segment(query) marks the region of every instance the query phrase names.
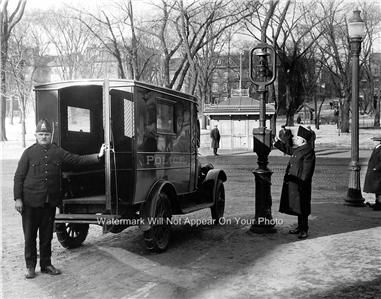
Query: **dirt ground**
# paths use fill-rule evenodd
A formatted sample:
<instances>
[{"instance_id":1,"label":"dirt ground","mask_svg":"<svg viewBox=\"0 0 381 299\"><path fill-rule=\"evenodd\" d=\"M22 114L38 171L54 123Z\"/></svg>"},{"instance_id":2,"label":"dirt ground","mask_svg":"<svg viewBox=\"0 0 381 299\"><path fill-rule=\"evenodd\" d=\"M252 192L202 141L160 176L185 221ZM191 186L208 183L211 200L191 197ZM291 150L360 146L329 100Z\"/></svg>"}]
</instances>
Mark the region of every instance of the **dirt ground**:
<instances>
[{"instance_id":1,"label":"dirt ground","mask_svg":"<svg viewBox=\"0 0 381 299\"><path fill-rule=\"evenodd\" d=\"M333 159L320 160L316 169L313 188L313 214L310 218L311 237L301 242L286 232L295 224L295 217L277 213L281 185L287 157L276 157L271 160L271 166L274 173L272 178L273 216L279 222L275 234L254 234L249 232L250 222L254 215L254 180L251 171L256 165L254 156L228 157L203 158L226 170L229 181L225 184L226 192L226 225L215 226L205 225L196 226L184 225L173 227L173 236L169 250L159 255L146 250L141 231L134 226L118 234L103 234L100 227L92 226L88 237L81 248L70 250L62 248L55 236L53 240L53 263L64 272L61 276L53 277L41 274L37 267L37 277L32 280L24 280L23 240L20 217L15 210L12 198L13 176L17 160L3 160L1 173L2 211L2 289L4 298L97 298L101 297L116 298L310 298L376 298L376 294L381 294L380 229L380 213L367 208L354 208L343 205L342 199L345 194L348 175L348 161ZM210 219L209 209L188 215L193 219Z\"/></svg>"}]
</instances>

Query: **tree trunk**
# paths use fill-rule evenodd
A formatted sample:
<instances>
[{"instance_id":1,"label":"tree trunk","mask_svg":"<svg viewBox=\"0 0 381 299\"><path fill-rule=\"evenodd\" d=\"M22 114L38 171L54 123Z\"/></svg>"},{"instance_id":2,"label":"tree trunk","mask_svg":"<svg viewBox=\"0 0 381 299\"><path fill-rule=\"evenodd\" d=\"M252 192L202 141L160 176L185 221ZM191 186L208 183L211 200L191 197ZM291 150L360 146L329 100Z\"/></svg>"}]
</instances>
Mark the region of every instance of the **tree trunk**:
<instances>
[{"instance_id":1,"label":"tree trunk","mask_svg":"<svg viewBox=\"0 0 381 299\"><path fill-rule=\"evenodd\" d=\"M274 105L275 112L272 118L273 124L272 132L273 136L276 136L277 132L276 127L277 113L278 109L278 105L275 92L275 87L273 82L269 87L271 96L272 102Z\"/></svg>"},{"instance_id":2,"label":"tree trunk","mask_svg":"<svg viewBox=\"0 0 381 299\"><path fill-rule=\"evenodd\" d=\"M289 126L294 126L294 114L291 110L291 94L290 85L286 83L286 125Z\"/></svg>"},{"instance_id":3,"label":"tree trunk","mask_svg":"<svg viewBox=\"0 0 381 299\"><path fill-rule=\"evenodd\" d=\"M340 128L342 133L349 133L349 119L350 105L350 101L351 95L349 94L344 100L344 102L341 108L341 112L340 110L341 116L341 126Z\"/></svg>"},{"instance_id":4,"label":"tree trunk","mask_svg":"<svg viewBox=\"0 0 381 299\"><path fill-rule=\"evenodd\" d=\"M320 117L322 106L325 100L325 97L323 97L318 109L316 120L317 125L316 129L319 130L320 128Z\"/></svg>"},{"instance_id":5,"label":"tree trunk","mask_svg":"<svg viewBox=\"0 0 381 299\"><path fill-rule=\"evenodd\" d=\"M294 126L294 114L289 113L289 111L287 111L286 116L287 117L286 120L286 125L289 126Z\"/></svg>"},{"instance_id":6,"label":"tree trunk","mask_svg":"<svg viewBox=\"0 0 381 299\"><path fill-rule=\"evenodd\" d=\"M374 127L380 127L380 107L381 109L380 104L381 106L380 99L381 101L380 96L380 91L378 91L378 94L376 98L376 104L374 118Z\"/></svg>"},{"instance_id":7,"label":"tree trunk","mask_svg":"<svg viewBox=\"0 0 381 299\"><path fill-rule=\"evenodd\" d=\"M6 43L5 43L2 38L1 45L1 81L0 102L0 141L7 141L5 125L6 113L6 84L5 86L6 81L5 68L7 53L7 47Z\"/></svg>"},{"instance_id":8,"label":"tree trunk","mask_svg":"<svg viewBox=\"0 0 381 299\"><path fill-rule=\"evenodd\" d=\"M14 111L14 101L13 97L11 97L10 102L9 112L10 124L13 125Z\"/></svg>"},{"instance_id":9,"label":"tree trunk","mask_svg":"<svg viewBox=\"0 0 381 299\"><path fill-rule=\"evenodd\" d=\"M25 115L25 107L23 107L20 112L21 112L21 127L22 147L25 148L26 146L26 132Z\"/></svg>"}]
</instances>

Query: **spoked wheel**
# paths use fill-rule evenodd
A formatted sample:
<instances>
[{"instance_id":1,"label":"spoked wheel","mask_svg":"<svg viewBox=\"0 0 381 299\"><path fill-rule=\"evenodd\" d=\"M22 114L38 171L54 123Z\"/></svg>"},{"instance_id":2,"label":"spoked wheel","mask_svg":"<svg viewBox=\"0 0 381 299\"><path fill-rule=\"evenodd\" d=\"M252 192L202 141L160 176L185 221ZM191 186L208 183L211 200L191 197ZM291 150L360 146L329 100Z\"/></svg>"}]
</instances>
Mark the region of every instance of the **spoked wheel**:
<instances>
[{"instance_id":1,"label":"spoked wheel","mask_svg":"<svg viewBox=\"0 0 381 299\"><path fill-rule=\"evenodd\" d=\"M57 223L56 226L56 232L58 240L64 248L77 248L83 243L87 236L89 228L89 224L73 223Z\"/></svg>"},{"instance_id":2,"label":"spoked wheel","mask_svg":"<svg viewBox=\"0 0 381 299\"><path fill-rule=\"evenodd\" d=\"M223 182L222 180L218 180L217 183L214 204L211 208L212 219L213 219L215 224L219 224L220 219L223 218L224 214L225 204L225 192Z\"/></svg>"},{"instance_id":3,"label":"spoked wheel","mask_svg":"<svg viewBox=\"0 0 381 299\"><path fill-rule=\"evenodd\" d=\"M170 201L168 197L165 193L160 193L156 206L154 219L151 220L157 222L152 224L149 230L144 232L144 238L146 245L147 249L157 252L162 252L166 250L168 246L170 240L171 230L171 226L169 221L172 217L171 206Z\"/></svg>"}]
</instances>

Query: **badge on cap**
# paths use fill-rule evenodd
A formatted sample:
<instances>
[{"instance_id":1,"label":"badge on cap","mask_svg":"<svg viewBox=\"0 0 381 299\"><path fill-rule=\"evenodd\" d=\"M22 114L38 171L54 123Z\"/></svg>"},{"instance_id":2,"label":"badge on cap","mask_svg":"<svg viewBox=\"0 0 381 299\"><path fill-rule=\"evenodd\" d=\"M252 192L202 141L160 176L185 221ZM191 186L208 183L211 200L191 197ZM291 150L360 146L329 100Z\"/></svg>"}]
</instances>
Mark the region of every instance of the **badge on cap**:
<instances>
[{"instance_id":1,"label":"badge on cap","mask_svg":"<svg viewBox=\"0 0 381 299\"><path fill-rule=\"evenodd\" d=\"M43 119L39 121L36 127L36 132L45 132L52 133L52 129L49 123L46 119Z\"/></svg>"}]
</instances>

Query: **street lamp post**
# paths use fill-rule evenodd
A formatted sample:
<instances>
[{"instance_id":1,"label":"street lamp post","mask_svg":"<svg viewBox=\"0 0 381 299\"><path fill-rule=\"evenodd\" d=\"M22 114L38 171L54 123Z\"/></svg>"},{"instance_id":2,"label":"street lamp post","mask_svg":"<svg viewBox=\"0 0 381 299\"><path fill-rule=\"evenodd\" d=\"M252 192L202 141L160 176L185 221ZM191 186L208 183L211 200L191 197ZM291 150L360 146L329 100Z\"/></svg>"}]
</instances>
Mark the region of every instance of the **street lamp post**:
<instances>
[{"instance_id":1,"label":"street lamp post","mask_svg":"<svg viewBox=\"0 0 381 299\"><path fill-rule=\"evenodd\" d=\"M253 172L255 179L255 217L254 222L251 226L250 231L257 233L275 232L273 219L271 213L272 200L271 195L271 179L272 171L267 167L268 163L268 156L271 150L272 142L271 130L266 129L266 106L267 86L274 82L276 74L275 49L269 45L262 43L250 50L250 61L249 72L251 81L257 86L257 90L260 95L260 106L259 127L253 129L253 149L256 153L258 158L257 161L258 167ZM271 59L272 69L269 68L269 58Z\"/></svg>"},{"instance_id":2,"label":"street lamp post","mask_svg":"<svg viewBox=\"0 0 381 299\"><path fill-rule=\"evenodd\" d=\"M359 10L354 10L352 18L348 23L348 30L350 41L350 47L352 62L352 95L351 108L352 112L351 129L351 156L350 169L349 182L347 196L345 200L349 205L360 206L364 206L364 200L361 193L360 180L360 172L361 168L359 164L359 54L360 56L362 38L365 31L365 24L361 18Z\"/></svg>"}]
</instances>

